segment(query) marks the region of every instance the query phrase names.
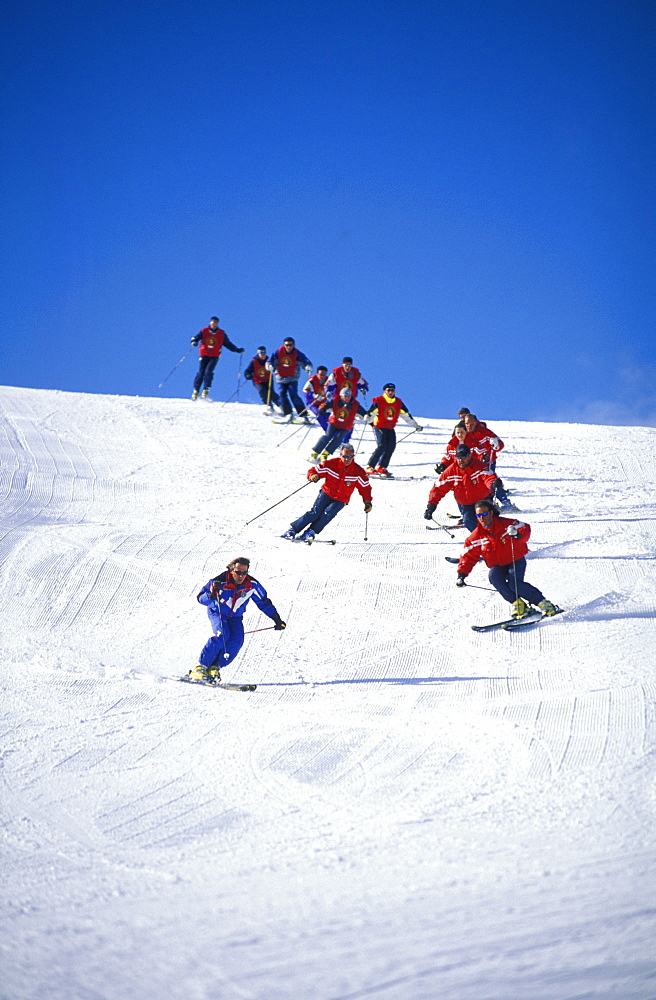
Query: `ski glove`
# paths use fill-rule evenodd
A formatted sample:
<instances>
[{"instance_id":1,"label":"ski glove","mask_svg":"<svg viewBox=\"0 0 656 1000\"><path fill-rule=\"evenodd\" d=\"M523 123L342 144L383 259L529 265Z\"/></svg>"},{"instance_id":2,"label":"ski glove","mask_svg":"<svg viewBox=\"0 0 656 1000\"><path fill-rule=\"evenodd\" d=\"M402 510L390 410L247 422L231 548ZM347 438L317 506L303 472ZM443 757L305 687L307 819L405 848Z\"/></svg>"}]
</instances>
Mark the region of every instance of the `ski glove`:
<instances>
[{"instance_id":1,"label":"ski glove","mask_svg":"<svg viewBox=\"0 0 656 1000\"><path fill-rule=\"evenodd\" d=\"M282 630L286 628L286 623L281 619L280 615L276 613L276 614L273 618L275 630Z\"/></svg>"},{"instance_id":2,"label":"ski glove","mask_svg":"<svg viewBox=\"0 0 656 1000\"><path fill-rule=\"evenodd\" d=\"M499 449L500 440L496 437L494 437L490 439L490 443L491 447L495 450Z\"/></svg>"},{"instance_id":3,"label":"ski glove","mask_svg":"<svg viewBox=\"0 0 656 1000\"><path fill-rule=\"evenodd\" d=\"M313 473L309 478L311 482L315 483L319 482L321 477L317 474Z\"/></svg>"},{"instance_id":4,"label":"ski glove","mask_svg":"<svg viewBox=\"0 0 656 1000\"><path fill-rule=\"evenodd\" d=\"M312 374L313 368L312 370L312 366L308 364L308 365L305 366L305 370L308 374Z\"/></svg>"},{"instance_id":5,"label":"ski glove","mask_svg":"<svg viewBox=\"0 0 656 1000\"><path fill-rule=\"evenodd\" d=\"M199 338L195 337L192 337L190 342L191 346L195 347L197 346L199 342Z\"/></svg>"},{"instance_id":6,"label":"ski glove","mask_svg":"<svg viewBox=\"0 0 656 1000\"><path fill-rule=\"evenodd\" d=\"M436 464L434 468L436 473L440 474L445 471L446 467L445 463L439 462L441 463Z\"/></svg>"},{"instance_id":7,"label":"ski glove","mask_svg":"<svg viewBox=\"0 0 656 1000\"><path fill-rule=\"evenodd\" d=\"M457 577L456 586L458 587L462 587L466 585L465 582L466 578L465 574L461 573L458 573Z\"/></svg>"},{"instance_id":8,"label":"ski glove","mask_svg":"<svg viewBox=\"0 0 656 1000\"><path fill-rule=\"evenodd\" d=\"M364 503L364 512L368 514L372 509L372 503L368 501Z\"/></svg>"},{"instance_id":9,"label":"ski glove","mask_svg":"<svg viewBox=\"0 0 656 1000\"><path fill-rule=\"evenodd\" d=\"M435 512L437 505L432 503L428 503L426 509L424 513L424 518L427 520L432 520L433 514Z\"/></svg>"},{"instance_id":10,"label":"ski glove","mask_svg":"<svg viewBox=\"0 0 656 1000\"><path fill-rule=\"evenodd\" d=\"M220 584L217 582L212 582L209 588L209 592L210 596L216 600L218 600L220 596Z\"/></svg>"},{"instance_id":11,"label":"ski glove","mask_svg":"<svg viewBox=\"0 0 656 1000\"><path fill-rule=\"evenodd\" d=\"M245 350L243 347L237 349L236 353L243 354Z\"/></svg>"},{"instance_id":12,"label":"ski glove","mask_svg":"<svg viewBox=\"0 0 656 1000\"><path fill-rule=\"evenodd\" d=\"M423 431L423 426L419 425L415 420L414 427L414 429L419 432Z\"/></svg>"},{"instance_id":13,"label":"ski glove","mask_svg":"<svg viewBox=\"0 0 656 1000\"><path fill-rule=\"evenodd\" d=\"M519 538L519 533L517 525L510 525L506 530L505 535L514 538Z\"/></svg>"}]
</instances>

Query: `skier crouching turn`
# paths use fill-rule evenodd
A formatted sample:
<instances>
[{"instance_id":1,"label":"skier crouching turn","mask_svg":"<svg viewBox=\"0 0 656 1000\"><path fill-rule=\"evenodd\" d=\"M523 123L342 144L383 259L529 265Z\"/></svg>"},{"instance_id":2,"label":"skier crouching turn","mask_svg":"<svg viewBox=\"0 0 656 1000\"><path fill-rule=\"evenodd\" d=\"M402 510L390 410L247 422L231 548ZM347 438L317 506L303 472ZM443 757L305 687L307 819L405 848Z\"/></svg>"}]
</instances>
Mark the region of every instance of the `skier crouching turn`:
<instances>
[{"instance_id":1,"label":"skier crouching turn","mask_svg":"<svg viewBox=\"0 0 656 1000\"><path fill-rule=\"evenodd\" d=\"M250 559L241 557L232 560L228 565L225 572L210 580L197 595L197 601L207 607L207 613L214 633L202 649L198 665L189 671L189 680L205 683L218 683L220 679L219 667L231 663L240 651L244 642L243 616L249 601L253 600L257 607L274 622L276 631L284 629L286 624L281 618L261 583L249 575Z\"/></svg>"},{"instance_id":2,"label":"skier crouching turn","mask_svg":"<svg viewBox=\"0 0 656 1000\"><path fill-rule=\"evenodd\" d=\"M531 605L536 605L547 617L559 613L562 609L545 599L541 591L524 580L528 542L531 531L530 525L517 520L501 517L495 503L487 498L475 503L477 526L465 541L463 554L460 558L457 569L457 587L465 586L465 580L481 557L489 568L488 580L505 600L512 604L512 617L518 619L526 617L532 610Z\"/></svg>"}]
</instances>

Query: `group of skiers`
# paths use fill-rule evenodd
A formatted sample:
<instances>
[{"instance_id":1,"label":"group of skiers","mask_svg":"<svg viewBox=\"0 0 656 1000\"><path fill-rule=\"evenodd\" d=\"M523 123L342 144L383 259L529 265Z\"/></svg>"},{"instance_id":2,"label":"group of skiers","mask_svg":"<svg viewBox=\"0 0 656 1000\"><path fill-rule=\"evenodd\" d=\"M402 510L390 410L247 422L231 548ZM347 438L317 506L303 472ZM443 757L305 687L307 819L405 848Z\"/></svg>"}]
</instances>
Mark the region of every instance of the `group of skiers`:
<instances>
[{"instance_id":1,"label":"group of skiers","mask_svg":"<svg viewBox=\"0 0 656 1000\"><path fill-rule=\"evenodd\" d=\"M370 476L393 479L388 467L396 445L395 425L401 417L417 431L423 430L397 395L395 383L386 382L381 395L374 398L366 410L356 396L369 390L368 384L349 356L329 373L326 366L319 366L315 374L310 359L296 347L293 337L286 337L281 346L269 356L265 346L260 346L245 371L245 378L252 380L267 410L277 405L292 422L296 416L309 424L314 416L323 432L310 454L312 465L306 476L311 483L324 482L311 508L291 523L282 538L310 543L349 502L355 490L361 495L366 516L373 509ZM497 454L505 447L502 439L465 407L460 410L453 435L435 469L439 477L430 491L424 517L431 521L440 500L452 491L468 533L457 568L456 586L460 587L481 557L489 568L489 582L512 606L512 619L526 618L535 606L548 617L562 611L524 578L531 526L516 519L503 517L501 512L515 510L496 471ZM250 560L239 557L230 562L223 573L207 582L196 599L207 608L213 634L201 651L198 665L189 673L189 679L201 683L220 683L220 667L232 662L244 643L243 614L251 598L279 631L286 626L260 583L249 575ZM236 353L243 353L218 326L218 317L212 317L209 324L191 342L200 346L200 367L194 381L192 399L208 395L216 365L223 346ZM364 468L355 461L355 450L350 440L357 414L373 426L377 446ZM308 374L301 397L297 388L302 369Z\"/></svg>"}]
</instances>

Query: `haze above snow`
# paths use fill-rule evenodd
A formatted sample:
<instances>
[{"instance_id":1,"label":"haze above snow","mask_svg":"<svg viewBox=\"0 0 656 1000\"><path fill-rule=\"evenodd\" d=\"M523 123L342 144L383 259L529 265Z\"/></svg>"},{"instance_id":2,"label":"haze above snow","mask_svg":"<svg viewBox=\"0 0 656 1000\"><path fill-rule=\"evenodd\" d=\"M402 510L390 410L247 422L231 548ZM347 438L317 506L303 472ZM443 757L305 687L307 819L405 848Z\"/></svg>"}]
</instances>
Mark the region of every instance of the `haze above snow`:
<instances>
[{"instance_id":1,"label":"haze above snow","mask_svg":"<svg viewBox=\"0 0 656 1000\"><path fill-rule=\"evenodd\" d=\"M2 1000L511 1000L653 999L656 995L654 872L656 592L656 429L507 422L482 414L507 443L498 470L533 532L527 577L568 613L520 634L475 634L468 626L507 615L480 563L461 591L444 556L458 554L463 536L428 530L422 517L431 481L373 483L374 505L367 531L358 494L325 532L338 545L292 545L278 537L317 495L312 485L248 526L244 523L302 485L315 436L271 424L256 406L79 394L4 387L1 393L0 541L2 729ZM254 694L218 691L176 683L195 661L210 628L194 594L237 555L247 555L289 628L254 633L224 679L257 682ZM399 475L431 476L455 419L417 417L427 428L399 445L390 468ZM269 625L251 603L246 629ZM359 459L369 456L372 431L367 430ZM457 508L447 497L435 516Z\"/></svg>"}]
</instances>

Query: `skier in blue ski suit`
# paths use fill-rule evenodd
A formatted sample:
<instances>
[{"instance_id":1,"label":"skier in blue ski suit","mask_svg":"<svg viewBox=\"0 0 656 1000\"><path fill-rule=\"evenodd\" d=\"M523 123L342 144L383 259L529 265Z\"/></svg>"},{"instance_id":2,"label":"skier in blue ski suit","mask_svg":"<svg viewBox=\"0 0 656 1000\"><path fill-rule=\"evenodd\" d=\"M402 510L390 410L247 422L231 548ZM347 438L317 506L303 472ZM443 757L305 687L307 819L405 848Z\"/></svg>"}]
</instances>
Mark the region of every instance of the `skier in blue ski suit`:
<instances>
[{"instance_id":1,"label":"skier in blue ski suit","mask_svg":"<svg viewBox=\"0 0 656 1000\"><path fill-rule=\"evenodd\" d=\"M218 674L218 668L233 662L244 642L243 616L249 601L253 600L257 607L274 622L276 631L286 627L261 583L249 575L250 560L246 558L236 558L229 563L225 572L207 582L197 596L197 601L206 607L214 635L204 645L199 658L198 677L193 679L212 678L213 673Z\"/></svg>"}]
</instances>

